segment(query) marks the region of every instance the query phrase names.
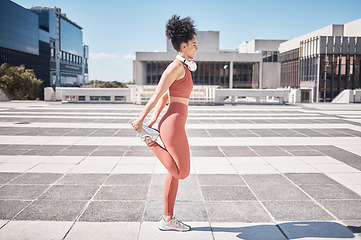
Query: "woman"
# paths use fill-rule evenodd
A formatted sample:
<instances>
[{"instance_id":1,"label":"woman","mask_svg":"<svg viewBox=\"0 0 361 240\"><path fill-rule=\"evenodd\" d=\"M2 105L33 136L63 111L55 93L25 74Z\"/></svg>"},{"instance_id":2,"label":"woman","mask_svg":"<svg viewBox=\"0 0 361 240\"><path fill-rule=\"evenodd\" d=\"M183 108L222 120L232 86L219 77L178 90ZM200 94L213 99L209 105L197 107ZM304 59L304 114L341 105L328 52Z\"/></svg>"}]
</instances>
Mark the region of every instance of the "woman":
<instances>
[{"instance_id":1,"label":"woman","mask_svg":"<svg viewBox=\"0 0 361 240\"><path fill-rule=\"evenodd\" d=\"M153 107L156 107L152 117L145 125L149 127L153 126L161 112L169 100L170 104L166 113L162 118L158 125L160 133L160 137L164 145L164 148L150 138L146 138L145 142L165 167L168 171L165 182L163 191L164 205L164 214L159 226L159 230L189 231L190 227L177 220L173 216L174 206L178 188L179 179L184 179L189 175L190 169L190 155L188 142L185 130L185 124L188 113L188 105L191 92L193 88L193 83L190 72L186 64L188 59L193 59L198 49L195 38L196 32L193 21L189 17L181 19L175 14L168 22L166 26L166 35L171 41L174 48L178 53L177 59L170 63L162 75L155 92L139 116L132 124L134 130L138 132L142 129L144 120Z\"/></svg>"}]
</instances>

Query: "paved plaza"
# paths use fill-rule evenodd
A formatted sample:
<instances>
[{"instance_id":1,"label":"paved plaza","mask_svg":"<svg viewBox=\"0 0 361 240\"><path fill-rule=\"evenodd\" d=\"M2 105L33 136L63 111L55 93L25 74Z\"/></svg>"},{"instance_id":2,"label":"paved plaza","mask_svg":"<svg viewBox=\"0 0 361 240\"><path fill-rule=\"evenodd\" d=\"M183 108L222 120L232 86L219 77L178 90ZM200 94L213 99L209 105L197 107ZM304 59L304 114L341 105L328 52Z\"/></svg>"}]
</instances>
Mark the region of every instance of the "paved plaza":
<instances>
[{"instance_id":1,"label":"paved plaza","mask_svg":"<svg viewBox=\"0 0 361 240\"><path fill-rule=\"evenodd\" d=\"M336 105L332 104L190 106L186 128L191 150L191 174L187 179L181 180L175 208L176 218L192 226L192 231L184 233L158 231L158 223L163 213L162 190L166 170L142 141L137 137L130 124L144 106L117 104L65 104L49 102L1 102L0 110L0 239L8 240L12 239L119 240L148 239L221 240L236 239L259 240L310 239L361 239L361 104Z\"/></svg>"}]
</instances>

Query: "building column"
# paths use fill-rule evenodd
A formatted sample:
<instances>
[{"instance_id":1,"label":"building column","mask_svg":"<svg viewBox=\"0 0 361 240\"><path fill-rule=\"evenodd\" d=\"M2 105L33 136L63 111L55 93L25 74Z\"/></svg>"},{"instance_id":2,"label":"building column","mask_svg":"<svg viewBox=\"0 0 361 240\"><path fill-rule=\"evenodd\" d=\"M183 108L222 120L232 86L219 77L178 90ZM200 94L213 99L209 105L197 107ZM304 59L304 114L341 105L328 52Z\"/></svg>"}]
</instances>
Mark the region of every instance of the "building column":
<instances>
[{"instance_id":1,"label":"building column","mask_svg":"<svg viewBox=\"0 0 361 240\"><path fill-rule=\"evenodd\" d=\"M262 89L263 81L263 63L262 59L259 63L259 75L258 73L259 79L259 84L258 82L259 86L259 89Z\"/></svg>"},{"instance_id":2,"label":"building column","mask_svg":"<svg viewBox=\"0 0 361 240\"><path fill-rule=\"evenodd\" d=\"M315 89L316 91L316 99L313 100L317 103L319 102L319 92L320 76L320 67L321 69L320 62L320 56L321 58L320 54L318 54L317 63L317 77Z\"/></svg>"},{"instance_id":3,"label":"building column","mask_svg":"<svg viewBox=\"0 0 361 240\"><path fill-rule=\"evenodd\" d=\"M229 88L232 89L233 87L233 61L231 61L230 64L229 79Z\"/></svg>"}]
</instances>

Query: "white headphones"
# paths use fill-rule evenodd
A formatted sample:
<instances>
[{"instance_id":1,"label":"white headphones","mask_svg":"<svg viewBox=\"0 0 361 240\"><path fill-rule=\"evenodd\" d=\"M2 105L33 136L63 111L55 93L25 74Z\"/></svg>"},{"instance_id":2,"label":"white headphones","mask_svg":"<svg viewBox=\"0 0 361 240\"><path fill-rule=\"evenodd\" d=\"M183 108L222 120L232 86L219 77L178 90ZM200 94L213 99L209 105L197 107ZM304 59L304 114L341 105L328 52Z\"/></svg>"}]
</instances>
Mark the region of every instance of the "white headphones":
<instances>
[{"instance_id":1,"label":"white headphones","mask_svg":"<svg viewBox=\"0 0 361 240\"><path fill-rule=\"evenodd\" d=\"M197 70L197 64L193 61L189 61L182 57L183 56L177 55L176 58L177 59L181 61L187 65L189 70L193 72Z\"/></svg>"}]
</instances>

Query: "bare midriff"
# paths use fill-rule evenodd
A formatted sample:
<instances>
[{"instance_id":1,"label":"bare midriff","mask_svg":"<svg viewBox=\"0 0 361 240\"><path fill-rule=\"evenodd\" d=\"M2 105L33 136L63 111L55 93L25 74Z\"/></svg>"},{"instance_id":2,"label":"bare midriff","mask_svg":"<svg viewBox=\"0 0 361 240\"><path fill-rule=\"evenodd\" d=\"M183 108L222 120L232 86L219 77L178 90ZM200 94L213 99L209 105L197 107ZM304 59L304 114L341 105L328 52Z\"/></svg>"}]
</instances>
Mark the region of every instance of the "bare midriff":
<instances>
[{"instance_id":1,"label":"bare midriff","mask_svg":"<svg viewBox=\"0 0 361 240\"><path fill-rule=\"evenodd\" d=\"M170 103L174 102L178 102L182 103L186 105L188 105L189 101L189 99L187 98L179 97L175 97L171 96L170 99Z\"/></svg>"}]
</instances>

